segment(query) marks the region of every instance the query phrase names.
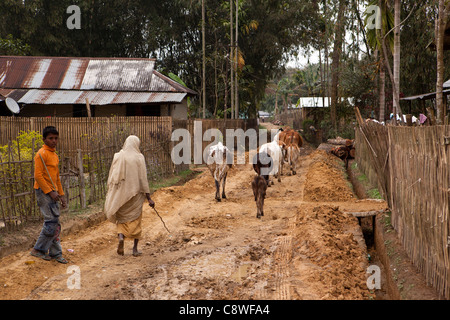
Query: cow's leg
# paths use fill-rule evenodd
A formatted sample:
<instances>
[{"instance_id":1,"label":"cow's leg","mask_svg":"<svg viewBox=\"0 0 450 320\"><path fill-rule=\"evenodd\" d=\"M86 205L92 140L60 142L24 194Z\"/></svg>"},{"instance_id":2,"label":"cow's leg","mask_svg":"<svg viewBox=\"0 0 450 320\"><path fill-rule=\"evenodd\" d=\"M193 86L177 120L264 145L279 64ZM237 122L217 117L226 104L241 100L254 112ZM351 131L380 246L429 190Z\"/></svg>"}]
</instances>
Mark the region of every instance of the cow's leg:
<instances>
[{"instance_id":1,"label":"cow's leg","mask_svg":"<svg viewBox=\"0 0 450 320\"><path fill-rule=\"evenodd\" d=\"M264 212L263 211L264 204L265 194L262 194L261 197L261 216L264 216Z\"/></svg>"},{"instance_id":2,"label":"cow's leg","mask_svg":"<svg viewBox=\"0 0 450 320\"><path fill-rule=\"evenodd\" d=\"M291 149L290 147L287 151L287 156L288 160L287 165L288 163L288 175L291 176L292 174L292 164L291 160L292 152L291 154Z\"/></svg>"},{"instance_id":3,"label":"cow's leg","mask_svg":"<svg viewBox=\"0 0 450 320\"><path fill-rule=\"evenodd\" d=\"M281 182L282 165L282 162L279 163L278 176L278 182Z\"/></svg>"},{"instance_id":4,"label":"cow's leg","mask_svg":"<svg viewBox=\"0 0 450 320\"><path fill-rule=\"evenodd\" d=\"M260 195L260 190L257 190L257 198L256 202L257 208L257 214L256 216L259 220L261 217L261 213L260 215L261 210L260 201L261 193Z\"/></svg>"},{"instance_id":5,"label":"cow's leg","mask_svg":"<svg viewBox=\"0 0 450 320\"><path fill-rule=\"evenodd\" d=\"M220 185L219 181L215 179L216 192L215 199L220 202L221 201L220 194Z\"/></svg>"},{"instance_id":6,"label":"cow's leg","mask_svg":"<svg viewBox=\"0 0 450 320\"><path fill-rule=\"evenodd\" d=\"M225 199L226 199L225 190L226 180L227 176L227 172L226 172L223 178L222 183L222 198Z\"/></svg>"}]
</instances>

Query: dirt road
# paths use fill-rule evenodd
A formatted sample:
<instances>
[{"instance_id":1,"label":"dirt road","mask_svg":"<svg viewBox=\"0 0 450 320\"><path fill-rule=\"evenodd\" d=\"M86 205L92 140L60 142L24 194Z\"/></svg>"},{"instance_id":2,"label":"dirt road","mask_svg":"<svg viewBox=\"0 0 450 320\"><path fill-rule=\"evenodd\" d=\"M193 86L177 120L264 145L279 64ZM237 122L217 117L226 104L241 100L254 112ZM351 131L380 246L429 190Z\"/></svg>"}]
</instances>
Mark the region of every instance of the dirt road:
<instances>
[{"instance_id":1,"label":"dirt road","mask_svg":"<svg viewBox=\"0 0 450 320\"><path fill-rule=\"evenodd\" d=\"M283 176L282 181L269 188L265 204L265 216L260 220L256 218L256 207L251 188L251 182L255 174L250 165L235 165L229 173L227 181L227 199L217 203L214 198L214 182L208 170L182 186L160 189L151 196L172 234L168 233L149 206L144 206L143 223L143 238L140 243L141 257L132 257L132 241L125 242L125 256L116 255L117 242L114 225L106 221L62 239L62 246L69 264L61 265L54 261L48 262L31 257L26 250L0 259L0 299L368 299L371 295L366 284L367 253L357 218L342 212L379 210L386 205L379 202L357 201L351 191L349 183L342 176L342 163L323 152L310 150L302 155L300 168L296 176ZM79 271L80 289L69 289L74 283L71 268Z\"/></svg>"}]
</instances>

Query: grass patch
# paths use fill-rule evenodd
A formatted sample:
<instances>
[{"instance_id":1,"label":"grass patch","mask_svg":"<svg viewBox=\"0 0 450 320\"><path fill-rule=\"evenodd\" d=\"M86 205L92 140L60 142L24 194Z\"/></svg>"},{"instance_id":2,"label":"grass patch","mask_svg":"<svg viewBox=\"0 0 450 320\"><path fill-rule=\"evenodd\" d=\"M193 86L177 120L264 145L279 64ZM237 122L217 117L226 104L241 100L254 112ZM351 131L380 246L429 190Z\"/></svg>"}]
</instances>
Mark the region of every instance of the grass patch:
<instances>
[{"instance_id":1,"label":"grass patch","mask_svg":"<svg viewBox=\"0 0 450 320\"><path fill-rule=\"evenodd\" d=\"M367 191L368 196L372 199L383 199L378 189L376 188L374 188Z\"/></svg>"},{"instance_id":2,"label":"grass patch","mask_svg":"<svg viewBox=\"0 0 450 320\"><path fill-rule=\"evenodd\" d=\"M361 173L362 174L358 175L357 179L359 180L357 181L364 182L368 182L368 179L366 175Z\"/></svg>"},{"instance_id":3,"label":"grass patch","mask_svg":"<svg viewBox=\"0 0 450 320\"><path fill-rule=\"evenodd\" d=\"M152 193L157 190L161 188L169 187L175 185L193 178L200 173L196 172L189 169L190 170L185 170L181 172L177 175L163 179L156 181L150 182L150 192Z\"/></svg>"}]
</instances>

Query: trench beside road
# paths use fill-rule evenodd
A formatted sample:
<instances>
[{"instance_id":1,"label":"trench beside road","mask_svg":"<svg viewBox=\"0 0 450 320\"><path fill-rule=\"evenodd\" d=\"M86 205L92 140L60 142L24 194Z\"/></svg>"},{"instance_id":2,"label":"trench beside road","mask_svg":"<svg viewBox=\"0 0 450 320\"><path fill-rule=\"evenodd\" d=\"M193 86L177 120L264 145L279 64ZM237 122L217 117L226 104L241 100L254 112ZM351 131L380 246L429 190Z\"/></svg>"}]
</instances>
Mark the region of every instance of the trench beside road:
<instances>
[{"instance_id":1,"label":"trench beside road","mask_svg":"<svg viewBox=\"0 0 450 320\"><path fill-rule=\"evenodd\" d=\"M0 259L0 299L284 299L369 299L374 296L366 286L367 253L361 229L356 218L343 212L374 211L384 209L386 204L376 201L360 201L353 195L350 185L343 175L343 166L340 160L320 151L308 149L303 150L296 176L282 176L282 182L269 187L264 207L265 215L262 219L256 219L256 206L250 184L255 174L251 165L235 165L229 172L226 188L227 198L218 203L214 198L215 189L213 179L207 170L184 185L159 189L152 196L159 213L172 233L167 232L158 217L148 206L144 206L143 221L143 238L140 242L141 256L132 257L132 241L125 242L125 256L116 254L117 242L114 225L105 221L62 238L62 246L69 264L61 265L54 261L48 262L31 257L27 250ZM79 277L79 289L69 289L68 285L75 274L70 270L77 270Z\"/></svg>"}]
</instances>

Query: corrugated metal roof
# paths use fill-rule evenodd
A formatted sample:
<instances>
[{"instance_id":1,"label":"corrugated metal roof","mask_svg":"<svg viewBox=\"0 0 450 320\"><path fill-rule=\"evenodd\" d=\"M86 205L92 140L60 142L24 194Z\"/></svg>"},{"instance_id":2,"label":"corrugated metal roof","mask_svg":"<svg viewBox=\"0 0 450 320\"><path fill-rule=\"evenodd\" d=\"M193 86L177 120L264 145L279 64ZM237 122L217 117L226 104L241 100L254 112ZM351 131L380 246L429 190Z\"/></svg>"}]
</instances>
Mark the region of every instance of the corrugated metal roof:
<instances>
[{"instance_id":1,"label":"corrugated metal roof","mask_svg":"<svg viewBox=\"0 0 450 320\"><path fill-rule=\"evenodd\" d=\"M154 64L155 64L154 60L107 60L93 59L95 60L90 60L82 83L80 89L83 90L96 90L119 91L149 91L152 79Z\"/></svg>"},{"instance_id":2,"label":"corrugated metal roof","mask_svg":"<svg viewBox=\"0 0 450 320\"><path fill-rule=\"evenodd\" d=\"M143 92L93 91L71 90L46 90L33 89L29 90L12 90L4 96L11 97L19 103L30 104L86 104L86 97L91 105L127 104L142 103L181 103L187 94L174 92Z\"/></svg>"},{"instance_id":3,"label":"corrugated metal roof","mask_svg":"<svg viewBox=\"0 0 450 320\"><path fill-rule=\"evenodd\" d=\"M23 89L47 89L86 90L127 91L150 91L151 84L155 63L154 59L108 58L77 58L55 57L30 57L0 56L0 88Z\"/></svg>"},{"instance_id":4,"label":"corrugated metal roof","mask_svg":"<svg viewBox=\"0 0 450 320\"><path fill-rule=\"evenodd\" d=\"M404 101L421 100L425 100L432 99L436 97L436 92L432 92L430 93L424 94L412 96L401 98L400 100ZM450 87L449 89L445 89L443 90L443 94L450 94Z\"/></svg>"},{"instance_id":5,"label":"corrugated metal roof","mask_svg":"<svg viewBox=\"0 0 450 320\"><path fill-rule=\"evenodd\" d=\"M197 95L197 93L154 70L155 59L114 58L78 58L56 57L22 57L0 56L0 94L12 98L20 103L31 104L84 104L87 98L92 105L122 104L131 103L180 103L186 95Z\"/></svg>"},{"instance_id":6,"label":"corrugated metal roof","mask_svg":"<svg viewBox=\"0 0 450 320\"><path fill-rule=\"evenodd\" d=\"M450 80L446 80L448 81L444 82L443 87L446 88L450 88Z\"/></svg>"}]
</instances>

